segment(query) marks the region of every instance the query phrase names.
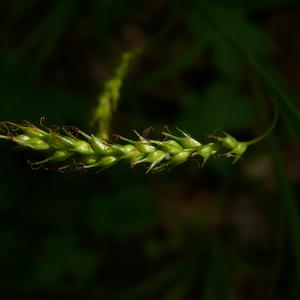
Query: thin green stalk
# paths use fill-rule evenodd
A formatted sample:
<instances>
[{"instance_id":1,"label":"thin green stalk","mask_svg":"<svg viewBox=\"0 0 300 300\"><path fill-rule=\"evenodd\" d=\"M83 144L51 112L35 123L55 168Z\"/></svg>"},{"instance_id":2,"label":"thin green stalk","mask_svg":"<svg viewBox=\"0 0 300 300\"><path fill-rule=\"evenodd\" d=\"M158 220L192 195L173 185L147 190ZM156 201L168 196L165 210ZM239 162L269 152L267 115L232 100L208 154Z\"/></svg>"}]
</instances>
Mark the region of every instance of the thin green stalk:
<instances>
[{"instance_id":1,"label":"thin green stalk","mask_svg":"<svg viewBox=\"0 0 300 300\"><path fill-rule=\"evenodd\" d=\"M270 126L266 132L256 138L249 141L247 141L248 146L249 145L252 145L264 139L269 135L271 134L275 127L278 121L278 114L277 110L275 110L273 120Z\"/></svg>"}]
</instances>

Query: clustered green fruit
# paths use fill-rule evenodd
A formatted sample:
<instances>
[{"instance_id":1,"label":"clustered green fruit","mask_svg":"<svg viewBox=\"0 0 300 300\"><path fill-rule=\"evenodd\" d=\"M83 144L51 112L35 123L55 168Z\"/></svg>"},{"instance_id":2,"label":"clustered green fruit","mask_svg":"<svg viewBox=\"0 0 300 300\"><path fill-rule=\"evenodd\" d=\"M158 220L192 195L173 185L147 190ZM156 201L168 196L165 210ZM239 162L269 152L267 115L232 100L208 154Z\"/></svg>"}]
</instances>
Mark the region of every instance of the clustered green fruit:
<instances>
[{"instance_id":1,"label":"clustered green fruit","mask_svg":"<svg viewBox=\"0 0 300 300\"><path fill-rule=\"evenodd\" d=\"M9 122L2 123L1 130L6 133L0 136L0 138L10 140L24 148L29 148L44 154L46 158L31 164L35 166L42 166L50 162L57 163L67 162L67 164L60 168L65 168L74 166L78 169L87 169L94 168L105 169L110 167L122 160L128 161L133 166L144 163L149 165L147 171L159 171L172 168L185 162L190 158L201 158L203 165L211 156L222 155L226 157L235 156L234 164L239 159L246 150L248 146L247 142L239 142L229 134L225 133L223 137L210 136L216 141L213 143L202 144L187 134L181 131L181 136L177 136L173 135L168 132L162 132L165 140L154 140L146 138L134 131L138 138L137 140L133 140L119 136L117 137L127 144L110 143L92 134L89 135L76 128L69 131L64 127L59 130L46 129L44 130L29 123L21 125ZM227 148L230 152L224 152Z\"/></svg>"}]
</instances>

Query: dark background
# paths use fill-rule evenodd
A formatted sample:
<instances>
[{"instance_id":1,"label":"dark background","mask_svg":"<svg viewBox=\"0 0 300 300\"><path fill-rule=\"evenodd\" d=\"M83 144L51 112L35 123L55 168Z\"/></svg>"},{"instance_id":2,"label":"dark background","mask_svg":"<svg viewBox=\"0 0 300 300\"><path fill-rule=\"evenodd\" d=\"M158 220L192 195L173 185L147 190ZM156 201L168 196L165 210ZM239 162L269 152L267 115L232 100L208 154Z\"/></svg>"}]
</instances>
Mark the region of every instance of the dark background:
<instances>
[{"instance_id":1,"label":"dark background","mask_svg":"<svg viewBox=\"0 0 300 300\"><path fill-rule=\"evenodd\" d=\"M280 119L273 138L251 147L236 165L227 159L212 159L201 169L196 161L190 161L172 171L149 175L142 166L132 169L126 164L119 164L96 176L94 172L67 172L62 174L50 169L33 171L26 161L35 158L35 153L14 150L13 145L4 141L0 144L0 298L5 299L160 299L164 300L215 299L300 299L300 231L299 208L300 156L299 141L291 130L288 117L285 122ZM152 41L151 46L132 63L124 84L121 101L113 123L113 132L133 139L132 128L141 131L152 126L155 139L166 124L174 134L176 125L201 141L220 127L241 139L251 139L266 130L274 109L271 99L259 79L242 57L203 18L199 4L206 1L73 0L49 1L25 0L1 1L0 5L0 120L19 122L27 120L38 125L41 117L46 117L46 125L75 125L89 132L89 125L103 82L110 77L118 63L121 53ZM215 5L212 10L222 27L229 30L239 44L255 57L272 76L276 77L294 103L299 108L300 79L300 4L293 0L211 1Z\"/></svg>"}]
</instances>

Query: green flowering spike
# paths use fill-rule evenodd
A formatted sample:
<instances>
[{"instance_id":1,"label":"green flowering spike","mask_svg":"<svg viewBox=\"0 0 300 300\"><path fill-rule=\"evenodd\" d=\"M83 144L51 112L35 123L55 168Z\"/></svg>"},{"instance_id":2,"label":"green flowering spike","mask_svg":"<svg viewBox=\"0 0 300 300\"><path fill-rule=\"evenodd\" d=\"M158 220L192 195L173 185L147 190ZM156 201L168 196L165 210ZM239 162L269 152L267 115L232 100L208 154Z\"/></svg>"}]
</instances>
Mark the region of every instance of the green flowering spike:
<instances>
[{"instance_id":1,"label":"green flowering spike","mask_svg":"<svg viewBox=\"0 0 300 300\"><path fill-rule=\"evenodd\" d=\"M187 148L195 148L201 146L201 143L194 139L189 135L179 129L178 129L183 135L183 137L180 137L172 135L171 134L166 132L162 132L162 134L170 138L171 138L179 143L182 147Z\"/></svg>"},{"instance_id":2,"label":"green flowering spike","mask_svg":"<svg viewBox=\"0 0 300 300\"><path fill-rule=\"evenodd\" d=\"M205 164L209 157L210 157L216 154L218 150L218 145L217 145L213 143L208 143L210 144L202 145L193 153L193 156L201 156L203 159L202 167Z\"/></svg>"},{"instance_id":3,"label":"green flowering spike","mask_svg":"<svg viewBox=\"0 0 300 300\"><path fill-rule=\"evenodd\" d=\"M202 167L210 157L216 155L219 150L226 149L225 157L235 157L234 164L242 156L249 146L259 141L267 135L275 125L274 121L270 129L266 133L255 139L245 142L240 142L232 136L226 133L221 137L210 136L217 142L203 145L182 131L182 136L178 137L164 132L163 134L167 139L163 141L149 140L135 132L139 140L132 140L119 136L120 139L128 144L109 143L100 138L93 135L89 135L77 129L76 130L83 138L78 138L64 128L55 131L51 130L47 132L40 129L31 124L20 125L8 122L0 123L0 130L6 134L0 134L0 139L11 140L22 147L45 153L48 157L32 165L39 165L52 162L57 163L65 161L68 163L58 169L60 170L71 167L73 163L76 170L84 169L97 168L105 169L110 167L122 160L126 161L133 166L143 163L149 164L147 172L169 169L184 163L191 157L200 156L203 160ZM23 133L17 134L18 130Z\"/></svg>"}]
</instances>

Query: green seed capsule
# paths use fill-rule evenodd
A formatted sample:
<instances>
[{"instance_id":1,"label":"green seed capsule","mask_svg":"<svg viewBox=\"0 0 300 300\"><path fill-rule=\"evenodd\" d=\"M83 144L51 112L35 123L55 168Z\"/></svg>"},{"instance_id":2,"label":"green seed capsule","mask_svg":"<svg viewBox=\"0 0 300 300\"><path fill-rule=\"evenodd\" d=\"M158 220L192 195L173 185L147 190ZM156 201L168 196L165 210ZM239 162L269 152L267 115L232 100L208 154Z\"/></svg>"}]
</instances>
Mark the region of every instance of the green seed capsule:
<instances>
[{"instance_id":1,"label":"green seed capsule","mask_svg":"<svg viewBox=\"0 0 300 300\"><path fill-rule=\"evenodd\" d=\"M192 137L185 133L180 130L180 131L184 136L185 137L180 137L172 135L166 132L162 132L162 134L166 136L171 138L179 143L182 147L187 148L195 148L200 146L201 144L201 143L194 139Z\"/></svg>"},{"instance_id":2,"label":"green seed capsule","mask_svg":"<svg viewBox=\"0 0 300 300\"><path fill-rule=\"evenodd\" d=\"M104 168L104 169L112 166L119 161L119 159L113 156L105 156L95 163L84 167L86 168L90 168L99 167Z\"/></svg>"},{"instance_id":3,"label":"green seed capsule","mask_svg":"<svg viewBox=\"0 0 300 300\"><path fill-rule=\"evenodd\" d=\"M156 150L152 152L147 155L146 160L151 163L157 163L164 159L166 156L166 155L163 151L159 150Z\"/></svg>"},{"instance_id":4,"label":"green seed capsule","mask_svg":"<svg viewBox=\"0 0 300 300\"><path fill-rule=\"evenodd\" d=\"M123 152L122 153L123 158L133 159L140 158L141 156L141 154L135 146L129 144L127 145L126 145L119 147L119 151Z\"/></svg>"},{"instance_id":5,"label":"green seed capsule","mask_svg":"<svg viewBox=\"0 0 300 300\"><path fill-rule=\"evenodd\" d=\"M72 156L72 153L68 152L70 151L63 150L59 150L55 152L52 157L52 161L56 162L61 161L63 161L67 159L71 156Z\"/></svg>"},{"instance_id":6,"label":"green seed capsule","mask_svg":"<svg viewBox=\"0 0 300 300\"><path fill-rule=\"evenodd\" d=\"M226 148L231 149L235 148L238 142L234 137L230 135L225 132L224 131L225 137L218 137L217 140L220 141L221 141L222 145Z\"/></svg>"},{"instance_id":7,"label":"green seed capsule","mask_svg":"<svg viewBox=\"0 0 300 300\"><path fill-rule=\"evenodd\" d=\"M155 141L151 141L152 143L157 144L161 147L164 152L166 152L171 155L174 155L183 151L183 147L176 142L177 141L172 140L168 140L163 142Z\"/></svg>"},{"instance_id":8,"label":"green seed capsule","mask_svg":"<svg viewBox=\"0 0 300 300\"><path fill-rule=\"evenodd\" d=\"M38 138L31 138L28 142L28 146L35 150L46 150L50 149L50 148L49 144L42 140Z\"/></svg>"},{"instance_id":9,"label":"green seed capsule","mask_svg":"<svg viewBox=\"0 0 300 300\"><path fill-rule=\"evenodd\" d=\"M31 148L31 149L39 151L40 150L46 150L50 149L50 148L49 144L48 144L39 138L30 138L29 136L21 134L21 135L16 136L11 138L13 141L22 146Z\"/></svg>"},{"instance_id":10,"label":"green seed capsule","mask_svg":"<svg viewBox=\"0 0 300 300\"><path fill-rule=\"evenodd\" d=\"M156 150L150 153L144 158L137 161L133 163L133 165L141 163L151 163L150 167L148 168L147 173L167 157L167 154L164 152L160 150Z\"/></svg>"},{"instance_id":11,"label":"green seed capsule","mask_svg":"<svg viewBox=\"0 0 300 300\"><path fill-rule=\"evenodd\" d=\"M53 155L46 159L35 163L36 164L43 164L49 162L59 162L63 161L67 159L71 156L74 155L68 151L64 150L56 150Z\"/></svg>"},{"instance_id":12,"label":"green seed capsule","mask_svg":"<svg viewBox=\"0 0 300 300\"><path fill-rule=\"evenodd\" d=\"M232 163L236 163L237 161L247 149L247 148L249 144L246 142L241 142L237 141L234 137L224 132L225 136L226 137L220 138L219 136L218 140L222 142L222 145L226 148L231 149L231 150L228 154L227 152L227 156L235 156L234 162Z\"/></svg>"},{"instance_id":13,"label":"green seed capsule","mask_svg":"<svg viewBox=\"0 0 300 300\"><path fill-rule=\"evenodd\" d=\"M236 156L233 163L235 164L240 158L247 149L248 147L248 143L246 142L238 142L234 148L229 152L236 155Z\"/></svg>"},{"instance_id":14,"label":"green seed capsule","mask_svg":"<svg viewBox=\"0 0 300 300\"><path fill-rule=\"evenodd\" d=\"M106 143L105 141L98 137L92 134L91 136L88 135L80 130L76 130L87 139L95 153L96 154L109 155L114 153L114 151L111 147L111 146Z\"/></svg>"},{"instance_id":15,"label":"green seed capsule","mask_svg":"<svg viewBox=\"0 0 300 300\"><path fill-rule=\"evenodd\" d=\"M203 161L202 167L203 166L209 157L216 154L218 150L218 146L216 144L212 143L204 145L203 145L199 147L199 149L192 155L194 156L200 155L204 160Z\"/></svg>"},{"instance_id":16,"label":"green seed capsule","mask_svg":"<svg viewBox=\"0 0 300 300\"><path fill-rule=\"evenodd\" d=\"M176 154L170 158L168 162L159 166L153 169L156 171L161 171L169 168L173 168L185 162L189 157L191 152L187 151L184 151L177 154Z\"/></svg>"},{"instance_id":17,"label":"green seed capsule","mask_svg":"<svg viewBox=\"0 0 300 300\"><path fill-rule=\"evenodd\" d=\"M119 137L123 140L130 143L131 144L135 146L138 150L140 152L144 154L150 153L156 150L156 147L150 142L144 139L139 141L137 141L131 140L123 137Z\"/></svg>"},{"instance_id":18,"label":"green seed capsule","mask_svg":"<svg viewBox=\"0 0 300 300\"><path fill-rule=\"evenodd\" d=\"M82 155L93 155L94 153L94 152L90 144L85 141L79 140L74 140L73 143L73 149L71 149L71 150L76 152Z\"/></svg>"},{"instance_id":19,"label":"green seed capsule","mask_svg":"<svg viewBox=\"0 0 300 300\"><path fill-rule=\"evenodd\" d=\"M50 147L55 149L58 150L63 150L68 149L72 147L72 141L73 139L67 137L63 137L56 133L51 132L46 136L46 140Z\"/></svg>"},{"instance_id":20,"label":"green seed capsule","mask_svg":"<svg viewBox=\"0 0 300 300\"><path fill-rule=\"evenodd\" d=\"M190 152L186 151L182 151L184 152L181 152L171 157L170 162L169 160L170 165L176 166L181 164L185 162L189 157L190 156Z\"/></svg>"},{"instance_id":21,"label":"green seed capsule","mask_svg":"<svg viewBox=\"0 0 300 300\"><path fill-rule=\"evenodd\" d=\"M139 137L139 141L136 141L122 137L119 137L123 140L128 142L136 147L140 152L145 154L150 153L156 150L156 148L151 142L147 140L143 137L136 131L134 129L134 133Z\"/></svg>"},{"instance_id":22,"label":"green seed capsule","mask_svg":"<svg viewBox=\"0 0 300 300\"><path fill-rule=\"evenodd\" d=\"M88 139L92 147L95 152L95 153L100 154L106 155L113 154L114 150L111 147L111 146L106 143L101 139L93 135L92 135L90 139Z\"/></svg>"},{"instance_id":23,"label":"green seed capsule","mask_svg":"<svg viewBox=\"0 0 300 300\"><path fill-rule=\"evenodd\" d=\"M103 168L109 167L113 165L117 162L118 162L118 158L117 158L113 156L105 156L107 157L102 157L104 158L100 159L99 163L101 164L101 167L105 167Z\"/></svg>"},{"instance_id":24,"label":"green seed capsule","mask_svg":"<svg viewBox=\"0 0 300 300\"><path fill-rule=\"evenodd\" d=\"M83 160L83 163L86 165L91 165L95 164L98 160L98 159L100 159L95 156L87 156L89 157L85 157Z\"/></svg>"},{"instance_id":25,"label":"green seed capsule","mask_svg":"<svg viewBox=\"0 0 300 300\"><path fill-rule=\"evenodd\" d=\"M30 138L29 140L25 141L22 143L18 143L24 146L32 148L31 149L39 151L44 150L49 150L50 148L49 144L39 138Z\"/></svg>"},{"instance_id":26,"label":"green seed capsule","mask_svg":"<svg viewBox=\"0 0 300 300\"><path fill-rule=\"evenodd\" d=\"M133 145L135 145L139 151L145 154L150 153L156 150L156 147L151 144L150 142L144 141L139 141L141 142L137 142Z\"/></svg>"},{"instance_id":27,"label":"green seed capsule","mask_svg":"<svg viewBox=\"0 0 300 300\"><path fill-rule=\"evenodd\" d=\"M26 121L27 125L22 125L16 124L12 122L8 122L6 123L12 126L22 130L25 134L31 138L35 137L42 138L46 136L47 134L46 132L33 125Z\"/></svg>"},{"instance_id":28,"label":"green seed capsule","mask_svg":"<svg viewBox=\"0 0 300 300\"><path fill-rule=\"evenodd\" d=\"M23 143L31 139L30 138L28 135L20 134L22 135L20 135L13 137L12 138L13 141L19 144L23 145Z\"/></svg>"},{"instance_id":29,"label":"green seed capsule","mask_svg":"<svg viewBox=\"0 0 300 300\"><path fill-rule=\"evenodd\" d=\"M233 148L232 152L238 155L242 155L247 149L248 146L247 143L243 142L238 142L238 143L234 149Z\"/></svg>"},{"instance_id":30,"label":"green seed capsule","mask_svg":"<svg viewBox=\"0 0 300 300\"><path fill-rule=\"evenodd\" d=\"M47 133L40 129L36 127L30 126L26 126L22 127L22 129L28 136L33 137L43 138L47 136L48 133Z\"/></svg>"}]
</instances>

